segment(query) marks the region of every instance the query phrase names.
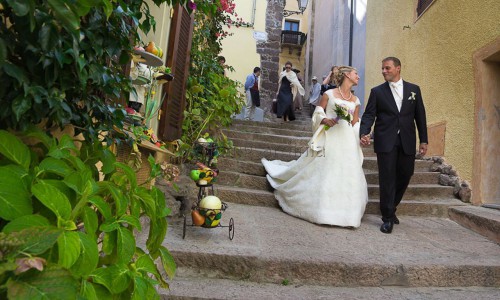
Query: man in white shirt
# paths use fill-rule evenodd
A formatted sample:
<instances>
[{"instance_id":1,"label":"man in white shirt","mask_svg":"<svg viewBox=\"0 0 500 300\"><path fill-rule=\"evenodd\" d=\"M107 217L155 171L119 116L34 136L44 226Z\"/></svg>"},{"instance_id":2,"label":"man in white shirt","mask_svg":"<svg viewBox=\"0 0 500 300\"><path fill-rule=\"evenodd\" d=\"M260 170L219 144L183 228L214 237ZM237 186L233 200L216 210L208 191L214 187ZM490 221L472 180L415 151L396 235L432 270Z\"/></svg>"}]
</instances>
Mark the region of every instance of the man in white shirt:
<instances>
[{"instance_id":1,"label":"man in white shirt","mask_svg":"<svg viewBox=\"0 0 500 300\"><path fill-rule=\"evenodd\" d=\"M255 67L252 74L249 74L247 77L244 85L246 97L246 107L244 117L245 120L253 120L255 113L255 108L260 106L259 83L259 78L261 71L261 67Z\"/></svg>"},{"instance_id":2,"label":"man in white shirt","mask_svg":"<svg viewBox=\"0 0 500 300\"><path fill-rule=\"evenodd\" d=\"M310 106L310 115L311 117L315 109L318 104L320 99L321 85L319 84L316 76L312 76L312 86L310 92L309 102Z\"/></svg>"}]
</instances>

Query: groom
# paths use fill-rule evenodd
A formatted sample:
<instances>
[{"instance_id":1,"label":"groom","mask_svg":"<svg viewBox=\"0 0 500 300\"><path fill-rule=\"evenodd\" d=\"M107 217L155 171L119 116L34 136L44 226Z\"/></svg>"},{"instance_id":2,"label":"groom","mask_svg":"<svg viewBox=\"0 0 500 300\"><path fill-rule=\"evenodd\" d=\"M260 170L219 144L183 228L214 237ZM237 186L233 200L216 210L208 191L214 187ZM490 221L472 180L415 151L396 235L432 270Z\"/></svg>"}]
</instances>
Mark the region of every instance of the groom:
<instances>
[{"instance_id":1,"label":"groom","mask_svg":"<svg viewBox=\"0 0 500 300\"><path fill-rule=\"evenodd\" d=\"M395 57L387 57L382 62L382 74L386 82L372 89L360 125L360 136L362 145L369 145L371 128L374 123L374 149L377 155L379 175L380 197L380 207L383 223L380 229L383 233L392 233L394 223L399 225L399 220L395 214L397 206L400 202L414 172L416 148L416 137L415 124L418 129L419 139L419 153L424 156L427 151L427 130L425 109L420 89L417 85L401 80L401 61Z\"/></svg>"}]
</instances>

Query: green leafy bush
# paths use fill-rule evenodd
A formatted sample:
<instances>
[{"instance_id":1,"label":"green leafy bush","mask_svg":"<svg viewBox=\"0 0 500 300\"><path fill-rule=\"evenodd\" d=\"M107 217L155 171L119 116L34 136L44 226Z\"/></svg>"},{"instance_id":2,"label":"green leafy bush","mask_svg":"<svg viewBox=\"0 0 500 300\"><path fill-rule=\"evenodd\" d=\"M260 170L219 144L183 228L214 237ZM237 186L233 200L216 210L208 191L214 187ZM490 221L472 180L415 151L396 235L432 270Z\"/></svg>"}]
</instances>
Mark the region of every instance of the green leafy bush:
<instances>
[{"instance_id":1,"label":"green leafy bush","mask_svg":"<svg viewBox=\"0 0 500 300\"><path fill-rule=\"evenodd\" d=\"M76 1L58 0L0 0L0 99L2 106L0 113L0 128L10 131L0 130L0 299L109 299L113 298L158 299L154 285L168 286L153 262L158 259L170 278L174 274L175 264L167 249L162 246L167 226L165 217L168 213L163 195L158 189L138 185L135 172L125 164L116 161L116 157L101 143L103 138L107 145L121 142L119 134L125 114L120 105L132 90L131 82L124 71L130 60L130 52L139 40L139 29L146 33L156 25L145 0L80 0ZM70 136L64 136L57 140L33 129L33 123L46 130L55 126L73 125L77 134L81 132L85 138L79 150ZM141 220L151 224L145 249L139 248L133 232L142 230ZM180 3L189 7L189 0L152 0L155 5ZM153 178L162 172L161 167L150 160ZM99 174L95 165L101 161L103 178ZM20 139L11 132L19 132Z\"/></svg>"},{"instance_id":2,"label":"green leafy bush","mask_svg":"<svg viewBox=\"0 0 500 300\"><path fill-rule=\"evenodd\" d=\"M233 145L222 133L219 129L230 126L232 120L232 116L240 111L244 103L244 96L240 92L241 84L225 76L223 67L217 61L217 57L221 51L221 42L228 34L224 30L224 25L234 24L230 17L234 15L234 6L231 1L214 1L211 8L205 3L205 12L196 11L191 54L191 64L188 82L187 97L188 102L184 114L182 142L183 150L187 159L194 143L208 132L213 136L222 152ZM225 66L230 72L233 68Z\"/></svg>"},{"instance_id":3,"label":"green leafy bush","mask_svg":"<svg viewBox=\"0 0 500 300\"><path fill-rule=\"evenodd\" d=\"M131 81L124 71L130 61L132 48L140 41L138 31L148 32L155 27L155 22L149 11L149 7L144 0L117 1L111 0L80 0L76 1L56 0L37 1L33 0L14 1L10 0L0 0L0 76L2 80L0 87L0 97L3 108L0 112L0 128L9 128L21 131L31 124L38 124L46 120L46 126L62 126L72 124L90 140L97 138L101 131L112 131L116 127L121 128L125 113L119 103L125 103L128 93L132 91ZM153 0L157 6L163 3L174 4L179 3L186 5L188 0ZM110 139L116 135L108 134L105 138Z\"/></svg>"},{"instance_id":4,"label":"green leafy bush","mask_svg":"<svg viewBox=\"0 0 500 300\"><path fill-rule=\"evenodd\" d=\"M101 147L100 143L83 145L79 150L69 136L65 135L57 140L35 130L30 131L24 136L38 142L30 147L11 133L0 129L0 220L1 224L0 243L0 298L22 299L109 299L116 297L139 299L159 299L154 285L169 286L153 261L158 258L169 277L175 273L175 264L168 250L162 245L167 229L166 217L169 213L163 193L155 187L138 186L134 171L128 166L115 160L114 155ZM145 249L136 246L134 231L141 231L143 222L149 223L149 234ZM99 172L94 164L101 160L104 180L99 181Z\"/></svg>"}]
</instances>

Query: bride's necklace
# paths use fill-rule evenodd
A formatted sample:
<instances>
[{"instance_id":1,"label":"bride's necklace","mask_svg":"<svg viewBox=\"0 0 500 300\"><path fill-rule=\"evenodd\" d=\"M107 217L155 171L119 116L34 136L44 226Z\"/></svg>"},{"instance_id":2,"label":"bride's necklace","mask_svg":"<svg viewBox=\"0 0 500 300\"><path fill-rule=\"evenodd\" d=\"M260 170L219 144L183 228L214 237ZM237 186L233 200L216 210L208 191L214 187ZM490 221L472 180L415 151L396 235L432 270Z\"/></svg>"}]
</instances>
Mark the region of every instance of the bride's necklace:
<instances>
[{"instance_id":1,"label":"bride's necklace","mask_svg":"<svg viewBox=\"0 0 500 300\"><path fill-rule=\"evenodd\" d=\"M352 96L352 92L350 90L349 92L349 96L348 98L344 97L344 94L343 96L342 91L340 87L338 89L340 94L342 98L343 99L347 101L348 101L350 100Z\"/></svg>"}]
</instances>

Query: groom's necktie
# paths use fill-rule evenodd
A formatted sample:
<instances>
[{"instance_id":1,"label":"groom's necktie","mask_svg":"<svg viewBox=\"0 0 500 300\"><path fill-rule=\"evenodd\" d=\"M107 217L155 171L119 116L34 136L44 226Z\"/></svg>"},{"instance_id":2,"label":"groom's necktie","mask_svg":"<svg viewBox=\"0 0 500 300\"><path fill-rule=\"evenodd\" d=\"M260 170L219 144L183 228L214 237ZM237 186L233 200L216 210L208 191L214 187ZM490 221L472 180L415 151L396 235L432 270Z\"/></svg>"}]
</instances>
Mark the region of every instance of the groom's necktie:
<instances>
[{"instance_id":1,"label":"groom's necktie","mask_svg":"<svg viewBox=\"0 0 500 300\"><path fill-rule=\"evenodd\" d=\"M393 82L390 83L390 84L393 95L395 99L398 110L399 111L401 110L402 102L402 96L400 92L399 90L398 92L398 84Z\"/></svg>"}]
</instances>

